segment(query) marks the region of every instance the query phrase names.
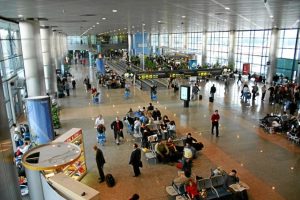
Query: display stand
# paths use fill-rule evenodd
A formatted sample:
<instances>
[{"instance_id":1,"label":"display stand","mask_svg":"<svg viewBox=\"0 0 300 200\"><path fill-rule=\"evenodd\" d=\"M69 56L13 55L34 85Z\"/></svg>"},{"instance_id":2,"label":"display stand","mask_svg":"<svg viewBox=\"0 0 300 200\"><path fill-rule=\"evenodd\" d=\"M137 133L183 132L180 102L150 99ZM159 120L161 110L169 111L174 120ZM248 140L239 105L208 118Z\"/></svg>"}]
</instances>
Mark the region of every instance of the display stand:
<instances>
[{"instance_id":1,"label":"display stand","mask_svg":"<svg viewBox=\"0 0 300 200\"><path fill-rule=\"evenodd\" d=\"M86 160L85 159L84 147L82 129L78 128L73 128L68 131L62 135L60 136L55 140L52 142L69 142L74 144L80 147L81 151L81 154L78 160L72 164L66 166L60 170L52 171L54 170L48 170L44 171L46 177L50 177L57 173L61 171L65 174L76 180L81 180L87 172Z\"/></svg>"},{"instance_id":2,"label":"display stand","mask_svg":"<svg viewBox=\"0 0 300 200\"><path fill-rule=\"evenodd\" d=\"M50 182L52 186L56 188L63 196L73 200L94 200L99 199L99 192L92 188L80 182L74 180L68 176L62 173L59 173L54 176L50 178L49 179Z\"/></svg>"}]
</instances>

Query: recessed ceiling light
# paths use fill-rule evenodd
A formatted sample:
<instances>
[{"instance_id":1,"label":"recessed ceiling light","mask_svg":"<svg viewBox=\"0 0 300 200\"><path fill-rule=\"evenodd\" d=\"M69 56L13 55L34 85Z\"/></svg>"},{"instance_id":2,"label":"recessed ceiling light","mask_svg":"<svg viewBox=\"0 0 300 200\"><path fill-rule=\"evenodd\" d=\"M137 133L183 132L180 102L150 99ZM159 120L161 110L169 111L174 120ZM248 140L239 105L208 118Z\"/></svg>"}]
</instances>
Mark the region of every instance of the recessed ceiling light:
<instances>
[{"instance_id":1,"label":"recessed ceiling light","mask_svg":"<svg viewBox=\"0 0 300 200\"><path fill-rule=\"evenodd\" d=\"M145 26L144 22L142 25Z\"/></svg>"},{"instance_id":2,"label":"recessed ceiling light","mask_svg":"<svg viewBox=\"0 0 300 200\"><path fill-rule=\"evenodd\" d=\"M99 25L99 22L96 22L97 25Z\"/></svg>"},{"instance_id":3,"label":"recessed ceiling light","mask_svg":"<svg viewBox=\"0 0 300 200\"><path fill-rule=\"evenodd\" d=\"M104 18L103 16L102 20L106 20L105 16Z\"/></svg>"},{"instance_id":4,"label":"recessed ceiling light","mask_svg":"<svg viewBox=\"0 0 300 200\"><path fill-rule=\"evenodd\" d=\"M120 31L122 29L117 29Z\"/></svg>"},{"instance_id":5,"label":"recessed ceiling light","mask_svg":"<svg viewBox=\"0 0 300 200\"><path fill-rule=\"evenodd\" d=\"M276 24L274 27L275 28L277 28Z\"/></svg>"},{"instance_id":6,"label":"recessed ceiling light","mask_svg":"<svg viewBox=\"0 0 300 200\"><path fill-rule=\"evenodd\" d=\"M95 27L95 25L92 26Z\"/></svg>"},{"instance_id":7,"label":"recessed ceiling light","mask_svg":"<svg viewBox=\"0 0 300 200\"><path fill-rule=\"evenodd\" d=\"M133 25L132 28L135 28Z\"/></svg>"},{"instance_id":8,"label":"recessed ceiling light","mask_svg":"<svg viewBox=\"0 0 300 200\"><path fill-rule=\"evenodd\" d=\"M270 14L270 18L273 18L275 16L271 15Z\"/></svg>"},{"instance_id":9,"label":"recessed ceiling light","mask_svg":"<svg viewBox=\"0 0 300 200\"><path fill-rule=\"evenodd\" d=\"M225 7L226 10L230 10L230 8L229 7Z\"/></svg>"},{"instance_id":10,"label":"recessed ceiling light","mask_svg":"<svg viewBox=\"0 0 300 200\"><path fill-rule=\"evenodd\" d=\"M112 12L116 13L118 11L115 9L113 9Z\"/></svg>"},{"instance_id":11,"label":"recessed ceiling light","mask_svg":"<svg viewBox=\"0 0 300 200\"><path fill-rule=\"evenodd\" d=\"M19 18L22 18L24 16L22 15L18 15Z\"/></svg>"},{"instance_id":12,"label":"recessed ceiling light","mask_svg":"<svg viewBox=\"0 0 300 200\"><path fill-rule=\"evenodd\" d=\"M180 28L179 24L177 27Z\"/></svg>"},{"instance_id":13,"label":"recessed ceiling light","mask_svg":"<svg viewBox=\"0 0 300 200\"><path fill-rule=\"evenodd\" d=\"M159 23L161 23L161 21L156 21Z\"/></svg>"},{"instance_id":14,"label":"recessed ceiling light","mask_svg":"<svg viewBox=\"0 0 300 200\"><path fill-rule=\"evenodd\" d=\"M128 29L126 28L125 26L124 30Z\"/></svg>"},{"instance_id":15,"label":"recessed ceiling light","mask_svg":"<svg viewBox=\"0 0 300 200\"><path fill-rule=\"evenodd\" d=\"M182 18L186 18L186 16L181 16Z\"/></svg>"},{"instance_id":16,"label":"recessed ceiling light","mask_svg":"<svg viewBox=\"0 0 300 200\"><path fill-rule=\"evenodd\" d=\"M113 31L116 32L116 30Z\"/></svg>"}]
</instances>

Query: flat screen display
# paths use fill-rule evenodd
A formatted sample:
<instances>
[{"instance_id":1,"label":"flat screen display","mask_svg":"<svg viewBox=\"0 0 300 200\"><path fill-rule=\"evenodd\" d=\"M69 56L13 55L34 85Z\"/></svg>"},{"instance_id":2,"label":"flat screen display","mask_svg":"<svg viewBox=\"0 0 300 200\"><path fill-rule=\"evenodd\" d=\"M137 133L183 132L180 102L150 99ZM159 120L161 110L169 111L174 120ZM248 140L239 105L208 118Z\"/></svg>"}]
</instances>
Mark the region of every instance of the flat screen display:
<instances>
[{"instance_id":1,"label":"flat screen display","mask_svg":"<svg viewBox=\"0 0 300 200\"><path fill-rule=\"evenodd\" d=\"M190 87L188 86L181 86L180 89L180 99L183 100L187 101L190 100Z\"/></svg>"}]
</instances>

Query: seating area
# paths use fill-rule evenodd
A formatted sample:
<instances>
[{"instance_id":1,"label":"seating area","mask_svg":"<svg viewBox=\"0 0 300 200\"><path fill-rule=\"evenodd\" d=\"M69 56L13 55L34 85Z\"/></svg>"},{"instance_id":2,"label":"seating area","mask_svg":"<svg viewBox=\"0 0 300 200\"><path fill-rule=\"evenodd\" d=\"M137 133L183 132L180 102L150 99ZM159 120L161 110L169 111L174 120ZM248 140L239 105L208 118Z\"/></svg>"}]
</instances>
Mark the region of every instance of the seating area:
<instances>
[{"instance_id":1,"label":"seating area","mask_svg":"<svg viewBox=\"0 0 300 200\"><path fill-rule=\"evenodd\" d=\"M229 199L233 199L237 200L241 199L248 199L247 191L250 187L248 185L240 181L236 183L229 185L228 186L226 182L229 175L224 171L220 174L212 174L212 176L208 178L197 177L195 178L191 177L188 182L178 185L173 181L171 185L166 187L166 191L169 195L175 199L193 200L191 199L199 200L206 199L204 200L222 199L224 200ZM192 197L187 190L188 184L189 186L189 181L195 182L195 186L197 187L197 192L198 192L197 196Z\"/></svg>"}]
</instances>

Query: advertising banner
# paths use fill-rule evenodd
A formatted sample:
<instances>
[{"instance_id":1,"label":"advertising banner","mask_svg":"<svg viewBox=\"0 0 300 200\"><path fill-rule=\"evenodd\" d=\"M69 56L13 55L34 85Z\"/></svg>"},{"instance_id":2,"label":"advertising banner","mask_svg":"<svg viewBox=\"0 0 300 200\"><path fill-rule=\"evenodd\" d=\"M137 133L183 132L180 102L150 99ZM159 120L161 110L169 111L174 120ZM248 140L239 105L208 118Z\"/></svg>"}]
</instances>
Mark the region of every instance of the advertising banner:
<instances>
[{"instance_id":1,"label":"advertising banner","mask_svg":"<svg viewBox=\"0 0 300 200\"><path fill-rule=\"evenodd\" d=\"M250 63L243 63L243 75L248 75L249 74L251 70Z\"/></svg>"},{"instance_id":2,"label":"advertising banner","mask_svg":"<svg viewBox=\"0 0 300 200\"><path fill-rule=\"evenodd\" d=\"M38 145L43 144L50 142L54 139L54 131L52 121L50 98L51 97L45 96L39 96L35 97L31 97L26 99L27 117L29 122L31 139L32 142Z\"/></svg>"}]
</instances>

